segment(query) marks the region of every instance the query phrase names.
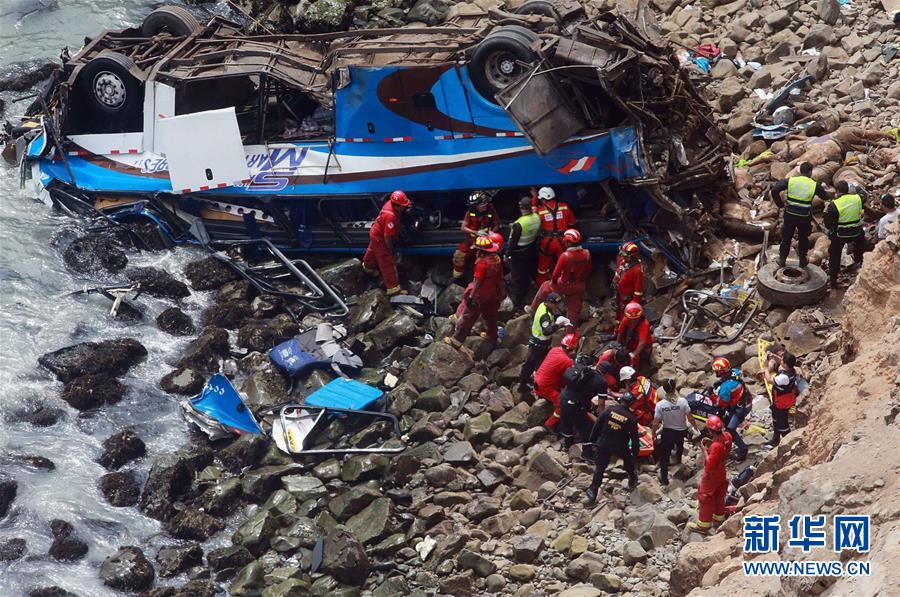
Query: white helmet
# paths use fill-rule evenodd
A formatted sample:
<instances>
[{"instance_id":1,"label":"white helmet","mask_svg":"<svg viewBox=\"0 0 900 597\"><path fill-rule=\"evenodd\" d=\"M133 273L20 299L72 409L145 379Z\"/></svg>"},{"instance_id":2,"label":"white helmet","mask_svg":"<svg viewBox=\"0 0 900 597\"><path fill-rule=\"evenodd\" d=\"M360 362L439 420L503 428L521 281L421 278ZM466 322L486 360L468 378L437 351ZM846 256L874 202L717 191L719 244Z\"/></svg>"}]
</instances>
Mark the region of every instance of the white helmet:
<instances>
[{"instance_id":1,"label":"white helmet","mask_svg":"<svg viewBox=\"0 0 900 597\"><path fill-rule=\"evenodd\" d=\"M538 198L543 201L551 200L555 198L555 191L550 187L545 186L540 188L538 192Z\"/></svg>"},{"instance_id":2,"label":"white helmet","mask_svg":"<svg viewBox=\"0 0 900 597\"><path fill-rule=\"evenodd\" d=\"M774 381L775 385L783 387L790 385L790 377L783 373L781 373L775 376Z\"/></svg>"},{"instance_id":3,"label":"white helmet","mask_svg":"<svg viewBox=\"0 0 900 597\"><path fill-rule=\"evenodd\" d=\"M624 381L629 380L633 378L636 372L631 366L625 366L620 369L619 373L619 377L620 381Z\"/></svg>"}]
</instances>

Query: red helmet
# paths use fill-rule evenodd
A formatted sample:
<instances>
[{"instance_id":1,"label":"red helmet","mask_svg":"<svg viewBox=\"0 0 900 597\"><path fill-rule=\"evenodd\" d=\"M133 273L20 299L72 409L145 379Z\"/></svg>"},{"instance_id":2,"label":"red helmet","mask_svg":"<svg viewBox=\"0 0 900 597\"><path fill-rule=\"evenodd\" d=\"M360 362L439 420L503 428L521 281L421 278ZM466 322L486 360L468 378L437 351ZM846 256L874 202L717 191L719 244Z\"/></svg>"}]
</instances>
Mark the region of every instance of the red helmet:
<instances>
[{"instance_id":1,"label":"red helmet","mask_svg":"<svg viewBox=\"0 0 900 597\"><path fill-rule=\"evenodd\" d=\"M722 374L727 372L731 369L731 365L727 358L719 357L714 359L712 363L712 367L713 371L717 374Z\"/></svg>"},{"instance_id":2,"label":"red helmet","mask_svg":"<svg viewBox=\"0 0 900 597\"><path fill-rule=\"evenodd\" d=\"M502 234L498 232L494 231L489 233L488 237L492 242L498 246L498 248L502 248L505 242Z\"/></svg>"},{"instance_id":3,"label":"red helmet","mask_svg":"<svg viewBox=\"0 0 900 597\"><path fill-rule=\"evenodd\" d=\"M623 244L620 249L620 253L626 255L637 255L639 249L636 243L630 241Z\"/></svg>"},{"instance_id":4,"label":"red helmet","mask_svg":"<svg viewBox=\"0 0 900 597\"><path fill-rule=\"evenodd\" d=\"M390 196L390 200L392 204L397 205L404 207L410 206L411 202L405 193L401 190L397 190L392 192Z\"/></svg>"},{"instance_id":5,"label":"red helmet","mask_svg":"<svg viewBox=\"0 0 900 597\"><path fill-rule=\"evenodd\" d=\"M719 416L715 415L710 415L707 419L707 428L712 431L721 431L724 427L723 421Z\"/></svg>"},{"instance_id":6,"label":"red helmet","mask_svg":"<svg viewBox=\"0 0 900 597\"><path fill-rule=\"evenodd\" d=\"M627 318L632 319L637 319L643 315L643 309L640 303L634 302L630 302L625 306L624 313Z\"/></svg>"},{"instance_id":7,"label":"red helmet","mask_svg":"<svg viewBox=\"0 0 900 597\"><path fill-rule=\"evenodd\" d=\"M576 229L572 228L566 230L563 235L563 239L567 242L573 244L579 244L582 239L581 233Z\"/></svg>"},{"instance_id":8,"label":"red helmet","mask_svg":"<svg viewBox=\"0 0 900 597\"><path fill-rule=\"evenodd\" d=\"M488 252L496 252L499 250L499 246L495 243L487 236L480 236L475 239L474 245L477 250Z\"/></svg>"},{"instance_id":9,"label":"red helmet","mask_svg":"<svg viewBox=\"0 0 900 597\"><path fill-rule=\"evenodd\" d=\"M579 339L577 333L569 333L564 336L561 341L561 345L566 348L570 350L574 350L577 348Z\"/></svg>"}]
</instances>

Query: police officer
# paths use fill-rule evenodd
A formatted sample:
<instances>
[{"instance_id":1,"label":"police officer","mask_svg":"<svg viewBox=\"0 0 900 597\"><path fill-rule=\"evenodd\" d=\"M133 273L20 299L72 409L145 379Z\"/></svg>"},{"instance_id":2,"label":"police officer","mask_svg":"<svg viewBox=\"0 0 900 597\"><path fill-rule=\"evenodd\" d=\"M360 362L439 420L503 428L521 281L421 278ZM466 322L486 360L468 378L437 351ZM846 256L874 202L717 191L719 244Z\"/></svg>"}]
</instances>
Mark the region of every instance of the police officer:
<instances>
[{"instance_id":1,"label":"police officer","mask_svg":"<svg viewBox=\"0 0 900 597\"><path fill-rule=\"evenodd\" d=\"M509 296L516 309L521 309L525 306L526 295L537 268L538 235L540 230L540 217L533 210L530 197L524 197L519 201L520 217L513 222L510 228L509 242L506 249L506 256L509 263L510 273Z\"/></svg>"},{"instance_id":2,"label":"police officer","mask_svg":"<svg viewBox=\"0 0 900 597\"><path fill-rule=\"evenodd\" d=\"M841 257L844 246L848 244L852 244L854 260L857 267L862 266L862 257L865 246L862 224L862 200L859 194L850 192L848 183L844 180L836 182L835 187L839 196L827 205L825 211L823 221L825 227L830 238L828 271L830 284L833 289L837 286L837 278L840 268Z\"/></svg>"},{"instance_id":3,"label":"police officer","mask_svg":"<svg viewBox=\"0 0 900 597\"><path fill-rule=\"evenodd\" d=\"M809 236L812 230L812 215L811 210L813 198L817 195L825 201L831 199L817 182L811 178L813 167L809 162L802 162L799 167L800 175L791 177L775 184L770 191L770 197L775 204L785 208L778 264L784 268L795 231L798 237L798 245L797 250L800 268L805 268L807 264L807 254L809 246ZM780 193L786 190L786 203L782 201Z\"/></svg>"},{"instance_id":4,"label":"police officer","mask_svg":"<svg viewBox=\"0 0 900 597\"><path fill-rule=\"evenodd\" d=\"M564 388L560 396L560 421L558 431L563 438L566 449L570 448L573 444L577 432L579 443L587 441L594 422L593 417L589 414L593 405L598 405L607 399L607 384L602 374L597 371L593 366L594 361L592 356L583 354L576 357L574 365L564 372L563 376Z\"/></svg>"},{"instance_id":5,"label":"police officer","mask_svg":"<svg viewBox=\"0 0 900 597\"><path fill-rule=\"evenodd\" d=\"M659 465L659 478L662 485L668 485L668 469L672 452L675 451L675 463L681 463L685 438L688 432L688 425L696 429L696 423L692 415L690 407L686 399L677 395L674 379L666 378L660 390L660 400L657 402L652 423L652 433L655 438L661 425L661 431L658 444L655 451Z\"/></svg>"},{"instance_id":6,"label":"police officer","mask_svg":"<svg viewBox=\"0 0 900 597\"><path fill-rule=\"evenodd\" d=\"M592 430L589 440L594 445L593 449L596 466L591 485L586 491L587 505L594 505L606 469L613 455L621 458L629 478L629 490L633 489L637 486L638 480L635 468L635 459L638 455L640 448L637 421L629 409L636 399L630 393L626 393L619 399L619 403L606 409L598 418Z\"/></svg>"},{"instance_id":7,"label":"police officer","mask_svg":"<svg viewBox=\"0 0 900 597\"><path fill-rule=\"evenodd\" d=\"M526 359L521 368L519 379L520 389L524 390L533 387L532 375L544 360L551 347L551 336L563 325L569 325L568 319L558 315L563 297L556 293L552 293L535 309L534 314Z\"/></svg>"}]
</instances>

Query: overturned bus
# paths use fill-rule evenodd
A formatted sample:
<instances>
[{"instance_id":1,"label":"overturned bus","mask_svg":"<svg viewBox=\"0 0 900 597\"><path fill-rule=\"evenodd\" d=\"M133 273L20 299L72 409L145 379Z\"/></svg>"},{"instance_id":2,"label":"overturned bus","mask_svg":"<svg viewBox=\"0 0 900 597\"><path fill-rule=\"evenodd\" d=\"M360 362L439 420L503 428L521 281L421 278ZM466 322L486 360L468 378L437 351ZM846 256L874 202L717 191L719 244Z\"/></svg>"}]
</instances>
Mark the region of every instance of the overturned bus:
<instances>
[{"instance_id":1,"label":"overturned bus","mask_svg":"<svg viewBox=\"0 0 900 597\"><path fill-rule=\"evenodd\" d=\"M284 249L315 251L356 251L366 248L369 224L387 193L401 188L414 199L405 240L408 252L453 251L468 194L477 189L492 192L501 215L513 220L517 201L533 187L549 185L574 208L587 248L612 247L627 238L650 238L676 262L687 263L726 173L724 139L710 118L710 110L663 41L639 20L605 14L590 21L580 5L531 0L514 13L460 11L443 26L363 30L311 35L250 35L239 25L216 17L203 27L184 9L166 6L153 11L139 27L101 33L69 58L37 103L40 112L13 128L23 173L44 200L71 211L94 210L121 221L144 218L155 221L166 243L226 241L265 237Z\"/></svg>"}]
</instances>

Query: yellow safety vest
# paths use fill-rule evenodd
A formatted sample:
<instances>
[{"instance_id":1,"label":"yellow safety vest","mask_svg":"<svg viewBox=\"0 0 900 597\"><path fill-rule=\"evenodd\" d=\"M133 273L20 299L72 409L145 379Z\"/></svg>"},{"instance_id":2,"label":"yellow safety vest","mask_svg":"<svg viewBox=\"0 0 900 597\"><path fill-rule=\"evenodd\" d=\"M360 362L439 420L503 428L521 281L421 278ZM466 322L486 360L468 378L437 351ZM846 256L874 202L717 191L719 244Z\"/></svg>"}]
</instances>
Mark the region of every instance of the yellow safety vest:
<instances>
[{"instance_id":1,"label":"yellow safety vest","mask_svg":"<svg viewBox=\"0 0 900 597\"><path fill-rule=\"evenodd\" d=\"M857 194L847 194L839 197L834 200L834 204L838 212L837 236L844 238L853 238L859 235L860 231L862 212L862 202L861 197Z\"/></svg>"},{"instance_id":2,"label":"yellow safety vest","mask_svg":"<svg viewBox=\"0 0 900 597\"><path fill-rule=\"evenodd\" d=\"M521 226L521 233L518 242L518 246L522 247L530 245L536 240L540 227L540 218L536 213L520 216L515 222Z\"/></svg>"},{"instance_id":3,"label":"yellow safety vest","mask_svg":"<svg viewBox=\"0 0 900 597\"><path fill-rule=\"evenodd\" d=\"M541 319L545 316L548 310L546 303L541 302L535 312L531 331L533 338L543 341L549 340L549 337L543 335L543 329L540 323Z\"/></svg>"},{"instance_id":4,"label":"yellow safety vest","mask_svg":"<svg viewBox=\"0 0 900 597\"><path fill-rule=\"evenodd\" d=\"M811 178L804 176L796 176L790 178L788 182L786 212L794 215L803 216L810 216L812 202L816 191L816 182Z\"/></svg>"}]
</instances>

